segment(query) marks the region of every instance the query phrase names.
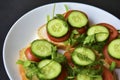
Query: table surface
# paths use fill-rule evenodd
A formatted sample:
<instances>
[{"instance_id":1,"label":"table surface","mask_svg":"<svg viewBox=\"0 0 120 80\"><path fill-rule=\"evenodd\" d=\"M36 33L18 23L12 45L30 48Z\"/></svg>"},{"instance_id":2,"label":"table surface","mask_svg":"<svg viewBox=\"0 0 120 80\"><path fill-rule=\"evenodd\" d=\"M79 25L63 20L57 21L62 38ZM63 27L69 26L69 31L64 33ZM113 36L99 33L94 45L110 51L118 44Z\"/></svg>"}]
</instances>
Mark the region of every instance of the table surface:
<instances>
[{"instance_id":1,"label":"table surface","mask_svg":"<svg viewBox=\"0 0 120 80\"><path fill-rule=\"evenodd\" d=\"M0 58L0 80L9 80L9 79L4 68L2 56L4 54L2 53L3 45L4 41L7 34L11 27L15 22L17 20L23 15L29 11L37 7L47 4L57 2L75 2L87 4L98 7L105 10L110 13L119 18L120 20L120 3L119 5L120 1L118 0L68 0L70 1L66 0L53 0L55 1L51 0L1 0L0 3L0 53L1 51Z\"/></svg>"}]
</instances>

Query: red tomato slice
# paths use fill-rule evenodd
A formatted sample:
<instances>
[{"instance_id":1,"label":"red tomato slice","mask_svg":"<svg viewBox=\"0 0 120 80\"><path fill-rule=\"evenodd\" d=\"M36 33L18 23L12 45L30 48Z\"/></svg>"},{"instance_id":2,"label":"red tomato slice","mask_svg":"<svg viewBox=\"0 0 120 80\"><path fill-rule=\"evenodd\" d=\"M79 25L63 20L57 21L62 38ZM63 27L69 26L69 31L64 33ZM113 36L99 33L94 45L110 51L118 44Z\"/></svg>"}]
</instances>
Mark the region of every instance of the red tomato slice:
<instances>
[{"instance_id":1,"label":"red tomato slice","mask_svg":"<svg viewBox=\"0 0 120 80\"><path fill-rule=\"evenodd\" d=\"M65 19L67 19L70 14L73 10L70 10L65 13L64 14Z\"/></svg>"},{"instance_id":2,"label":"red tomato slice","mask_svg":"<svg viewBox=\"0 0 120 80\"><path fill-rule=\"evenodd\" d=\"M117 32L116 28L109 24L105 23L99 23L101 24L97 24L100 25L105 26L107 29L108 27L108 29L110 33L109 39L108 42L109 42L118 37L118 30Z\"/></svg>"},{"instance_id":3,"label":"red tomato slice","mask_svg":"<svg viewBox=\"0 0 120 80\"><path fill-rule=\"evenodd\" d=\"M102 75L103 79L104 80L114 80L113 74L110 72L110 70L104 67Z\"/></svg>"},{"instance_id":4,"label":"red tomato slice","mask_svg":"<svg viewBox=\"0 0 120 80\"><path fill-rule=\"evenodd\" d=\"M58 38L54 37L47 33L48 36L50 40L51 40L55 42L62 42L68 39L70 35L71 31L69 30L67 34L65 36Z\"/></svg>"},{"instance_id":5,"label":"red tomato slice","mask_svg":"<svg viewBox=\"0 0 120 80\"><path fill-rule=\"evenodd\" d=\"M40 59L34 55L33 54L29 46L25 51L25 55L28 60L38 62L40 61Z\"/></svg>"},{"instance_id":6,"label":"red tomato slice","mask_svg":"<svg viewBox=\"0 0 120 80\"><path fill-rule=\"evenodd\" d=\"M103 49L103 53L105 57L105 59L110 65L113 61L116 62L116 66L119 67L120 67L120 60L113 58L110 56L107 49L108 45L105 45Z\"/></svg>"},{"instance_id":7,"label":"red tomato slice","mask_svg":"<svg viewBox=\"0 0 120 80\"><path fill-rule=\"evenodd\" d=\"M86 33L87 29L86 27L83 27L76 30L81 34Z\"/></svg>"}]
</instances>

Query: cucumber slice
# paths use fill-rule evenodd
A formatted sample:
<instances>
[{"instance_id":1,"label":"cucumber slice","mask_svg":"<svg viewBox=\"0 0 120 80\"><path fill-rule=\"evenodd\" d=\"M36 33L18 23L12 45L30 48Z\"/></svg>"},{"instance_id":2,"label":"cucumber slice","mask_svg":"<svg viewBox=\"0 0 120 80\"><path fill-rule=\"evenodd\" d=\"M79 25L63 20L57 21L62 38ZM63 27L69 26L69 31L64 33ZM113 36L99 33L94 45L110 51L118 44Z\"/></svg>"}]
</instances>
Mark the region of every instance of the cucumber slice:
<instances>
[{"instance_id":1,"label":"cucumber slice","mask_svg":"<svg viewBox=\"0 0 120 80\"><path fill-rule=\"evenodd\" d=\"M59 77L59 73L60 74L62 69L61 65L57 62L52 60L47 59L45 60L40 61L39 65L38 63L38 67L40 70L40 74L39 72L38 76L40 79L50 80L56 78L58 75Z\"/></svg>"},{"instance_id":2,"label":"cucumber slice","mask_svg":"<svg viewBox=\"0 0 120 80\"><path fill-rule=\"evenodd\" d=\"M87 70L83 70L83 72L78 74L77 75L76 79L79 80L103 80L101 75L92 75L90 71L90 73L88 72L85 71Z\"/></svg>"},{"instance_id":3,"label":"cucumber slice","mask_svg":"<svg viewBox=\"0 0 120 80\"><path fill-rule=\"evenodd\" d=\"M50 20L47 24L47 30L50 35L54 37L59 37L57 38L64 36L66 33L67 35L67 33L69 29L67 22L63 20L59 19L54 19Z\"/></svg>"},{"instance_id":4,"label":"cucumber slice","mask_svg":"<svg viewBox=\"0 0 120 80\"><path fill-rule=\"evenodd\" d=\"M76 78L78 80L93 80L90 76L82 74L78 74Z\"/></svg>"},{"instance_id":5,"label":"cucumber slice","mask_svg":"<svg viewBox=\"0 0 120 80\"><path fill-rule=\"evenodd\" d=\"M86 26L88 22L88 18L87 17L83 12L77 11L73 11L69 14L68 19L68 21L71 26L73 27L80 28Z\"/></svg>"},{"instance_id":6,"label":"cucumber slice","mask_svg":"<svg viewBox=\"0 0 120 80\"><path fill-rule=\"evenodd\" d=\"M110 33L103 32L99 32L101 33L96 33L95 37L98 42L100 42L104 41L108 38L109 34Z\"/></svg>"},{"instance_id":7,"label":"cucumber slice","mask_svg":"<svg viewBox=\"0 0 120 80\"><path fill-rule=\"evenodd\" d=\"M103 80L102 76L100 75L99 75L92 80Z\"/></svg>"},{"instance_id":8,"label":"cucumber slice","mask_svg":"<svg viewBox=\"0 0 120 80\"><path fill-rule=\"evenodd\" d=\"M33 53L34 54L39 57L44 58L51 56L53 49L52 51L52 47L56 47L54 45L46 40L36 40L34 41L33 41L31 45L31 49Z\"/></svg>"},{"instance_id":9,"label":"cucumber slice","mask_svg":"<svg viewBox=\"0 0 120 80\"><path fill-rule=\"evenodd\" d=\"M116 39L112 41L111 41L109 45L108 46L108 51L109 55L113 57L113 58L120 59L120 39Z\"/></svg>"},{"instance_id":10,"label":"cucumber slice","mask_svg":"<svg viewBox=\"0 0 120 80\"><path fill-rule=\"evenodd\" d=\"M87 34L88 35L95 35L96 40L99 42L105 41L109 36L109 31L106 27L99 25L95 25L93 26L92 26L88 29Z\"/></svg>"},{"instance_id":11,"label":"cucumber slice","mask_svg":"<svg viewBox=\"0 0 120 80\"><path fill-rule=\"evenodd\" d=\"M90 64L94 62L95 60L95 56L94 52L90 49L85 47L79 47L75 49L72 54L72 59L74 62L76 64L81 66L85 66Z\"/></svg>"}]
</instances>

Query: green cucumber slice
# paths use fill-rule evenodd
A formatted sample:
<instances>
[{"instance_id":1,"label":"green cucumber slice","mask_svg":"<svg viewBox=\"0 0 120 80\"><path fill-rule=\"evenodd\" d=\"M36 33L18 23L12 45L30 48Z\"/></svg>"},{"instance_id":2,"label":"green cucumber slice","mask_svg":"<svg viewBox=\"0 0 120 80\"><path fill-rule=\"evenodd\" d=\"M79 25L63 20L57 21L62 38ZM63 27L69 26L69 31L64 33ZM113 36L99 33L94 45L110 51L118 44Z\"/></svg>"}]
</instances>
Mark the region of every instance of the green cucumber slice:
<instances>
[{"instance_id":1,"label":"green cucumber slice","mask_svg":"<svg viewBox=\"0 0 120 80\"><path fill-rule=\"evenodd\" d=\"M104 41L108 38L109 34L110 33L103 32L99 32L101 33L96 33L96 35L95 36L97 41L100 42Z\"/></svg>"},{"instance_id":2,"label":"green cucumber slice","mask_svg":"<svg viewBox=\"0 0 120 80\"><path fill-rule=\"evenodd\" d=\"M91 77L87 75L82 74L78 74L76 78L78 80L94 80L92 79L91 78Z\"/></svg>"},{"instance_id":3,"label":"green cucumber slice","mask_svg":"<svg viewBox=\"0 0 120 80\"><path fill-rule=\"evenodd\" d=\"M102 76L100 75L95 75L90 73L92 72L89 73L88 71L84 70L83 69L82 74L80 71L79 75L78 73L76 79L79 80L103 80Z\"/></svg>"},{"instance_id":4,"label":"green cucumber slice","mask_svg":"<svg viewBox=\"0 0 120 80\"><path fill-rule=\"evenodd\" d=\"M54 19L50 20L47 24L47 30L50 35L54 37L58 37L58 38L63 36L66 35L69 29L69 27L66 21L59 19Z\"/></svg>"},{"instance_id":5,"label":"green cucumber slice","mask_svg":"<svg viewBox=\"0 0 120 80\"><path fill-rule=\"evenodd\" d=\"M60 74L62 69L61 65L57 62L52 60L46 59L47 60L43 60L39 62L38 67L40 70L40 74L39 72L38 77L41 79L50 80L56 78L58 75L59 77L59 73Z\"/></svg>"},{"instance_id":6,"label":"green cucumber slice","mask_svg":"<svg viewBox=\"0 0 120 80\"><path fill-rule=\"evenodd\" d=\"M72 59L74 62L76 64L81 66L85 66L90 64L94 62L95 60L95 56L94 52L90 49L85 47L79 47L75 49L72 54Z\"/></svg>"},{"instance_id":7,"label":"green cucumber slice","mask_svg":"<svg viewBox=\"0 0 120 80\"><path fill-rule=\"evenodd\" d=\"M99 42L105 41L109 36L109 31L106 27L99 25L95 25L93 26L92 26L88 29L87 34L88 35L95 35L96 40Z\"/></svg>"},{"instance_id":8,"label":"green cucumber slice","mask_svg":"<svg viewBox=\"0 0 120 80\"><path fill-rule=\"evenodd\" d=\"M102 76L100 75L99 75L92 80L103 80Z\"/></svg>"},{"instance_id":9,"label":"green cucumber slice","mask_svg":"<svg viewBox=\"0 0 120 80\"><path fill-rule=\"evenodd\" d=\"M68 19L68 23L73 27L80 28L86 26L88 22L88 18L87 17L83 12L77 11L73 11L69 14Z\"/></svg>"},{"instance_id":10,"label":"green cucumber slice","mask_svg":"<svg viewBox=\"0 0 120 80\"><path fill-rule=\"evenodd\" d=\"M108 46L108 51L109 55L113 57L113 58L120 59L120 39L116 39L112 41L111 41L109 45Z\"/></svg>"},{"instance_id":11,"label":"green cucumber slice","mask_svg":"<svg viewBox=\"0 0 120 80\"><path fill-rule=\"evenodd\" d=\"M52 47L56 47L54 45L46 40L41 40L43 39L39 40L36 40L32 42L31 46L31 50L33 53L34 54L39 57L44 58L51 56L53 49L52 51Z\"/></svg>"}]
</instances>

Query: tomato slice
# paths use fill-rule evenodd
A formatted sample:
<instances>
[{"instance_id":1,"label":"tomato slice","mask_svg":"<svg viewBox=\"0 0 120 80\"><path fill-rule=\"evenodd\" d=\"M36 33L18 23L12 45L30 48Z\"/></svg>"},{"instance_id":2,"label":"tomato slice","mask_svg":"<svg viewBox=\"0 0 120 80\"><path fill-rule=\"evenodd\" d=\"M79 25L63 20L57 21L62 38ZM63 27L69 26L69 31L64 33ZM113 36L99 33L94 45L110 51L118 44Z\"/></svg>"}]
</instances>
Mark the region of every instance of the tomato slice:
<instances>
[{"instance_id":1,"label":"tomato slice","mask_svg":"<svg viewBox=\"0 0 120 80\"><path fill-rule=\"evenodd\" d=\"M65 19L67 19L70 14L73 10L70 10L65 13L64 14Z\"/></svg>"},{"instance_id":2,"label":"tomato slice","mask_svg":"<svg viewBox=\"0 0 120 80\"><path fill-rule=\"evenodd\" d=\"M104 67L102 75L103 79L104 80L114 80L114 76L113 75L111 71L110 73L110 70L105 67Z\"/></svg>"},{"instance_id":3,"label":"tomato slice","mask_svg":"<svg viewBox=\"0 0 120 80\"><path fill-rule=\"evenodd\" d=\"M108 42L109 42L118 37L118 35L119 35L117 30L116 29L116 28L109 24L105 23L101 23L97 25L101 25L104 26L109 30L110 34Z\"/></svg>"},{"instance_id":4,"label":"tomato slice","mask_svg":"<svg viewBox=\"0 0 120 80\"><path fill-rule=\"evenodd\" d=\"M107 49L108 45L105 45L103 49L103 53L105 57L105 59L110 65L113 61L116 62L116 67L120 67L120 60L118 60L114 58L112 58L109 54Z\"/></svg>"},{"instance_id":5,"label":"tomato slice","mask_svg":"<svg viewBox=\"0 0 120 80\"><path fill-rule=\"evenodd\" d=\"M62 42L68 39L70 35L71 31L70 29L65 36L58 38L51 36L48 32L47 34L50 40L54 41L55 42Z\"/></svg>"},{"instance_id":6,"label":"tomato slice","mask_svg":"<svg viewBox=\"0 0 120 80\"><path fill-rule=\"evenodd\" d=\"M33 54L30 47L28 47L25 51L25 55L28 60L38 62L40 61L40 59L34 55Z\"/></svg>"},{"instance_id":7,"label":"tomato slice","mask_svg":"<svg viewBox=\"0 0 120 80\"><path fill-rule=\"evenodd\" d=\"M81 34L86 33L87 29L86 27L83 27L76 30Z\"/></svg>"}]
</instances>

